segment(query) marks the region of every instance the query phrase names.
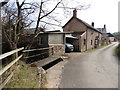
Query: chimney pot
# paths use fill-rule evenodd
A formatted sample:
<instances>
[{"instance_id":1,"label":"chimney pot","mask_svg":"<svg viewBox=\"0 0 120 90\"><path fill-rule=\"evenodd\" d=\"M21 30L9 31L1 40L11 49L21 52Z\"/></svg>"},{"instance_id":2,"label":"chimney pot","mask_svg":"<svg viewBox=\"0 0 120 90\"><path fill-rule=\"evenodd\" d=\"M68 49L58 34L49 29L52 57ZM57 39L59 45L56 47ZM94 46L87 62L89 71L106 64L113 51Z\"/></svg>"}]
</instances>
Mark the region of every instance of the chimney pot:
<instances>
[{"instance_id":1,"label":"chimney pot","mask_svg":"<svg viewBox=\"0 0 120 90\"><path fill-rule=\"evenodd\" d=\"M77 10L75 8L73 11L73 17L77 17Z\"/></svg>"},{"instance_id":2,"label":"chimney pot","mask_svg":"<svg viewBox=\"0 0 120 90\"><path fill-rule=\"evenodd\" d=\"M94 27L94 22L92 22L92 26Z\"/></svg>"},{"instance_id":3,"label":"chimney pot","mask_svg":"<svg viewBox=\"0 0 120 90\"><path fill-rule=\"evenodd\" d=\"M106 25L104 23L104 28L106 28Z\"/></svg>"}]
</instances>

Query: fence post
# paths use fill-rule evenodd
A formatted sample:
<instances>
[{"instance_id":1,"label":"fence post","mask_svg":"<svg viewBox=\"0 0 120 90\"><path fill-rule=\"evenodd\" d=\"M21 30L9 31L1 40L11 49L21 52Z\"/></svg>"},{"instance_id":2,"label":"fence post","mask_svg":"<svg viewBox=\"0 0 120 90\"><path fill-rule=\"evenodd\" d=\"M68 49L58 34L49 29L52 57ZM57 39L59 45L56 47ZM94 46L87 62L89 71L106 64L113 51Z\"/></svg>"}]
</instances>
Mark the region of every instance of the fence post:
<instances>
[{"instance_id":1,"label":"fence post","mask_svg":"<svg viewBox=\"0 0 120 90\"><path fill-rule=\"evenodd\" d=\"M12 77L15 71L15 68L13 68L14 70L13 72L13 69L11 73L11 67L14 65L16 65L15 67L18 65L15 63L19 62L17 61L21 59L19 58L22 58L23 55L22 54L19 56L18 57L18 52L24 49L24 47L21 48L17 49L16 49L6 53L0 55L0 61L5 58L12 55L12 60L14 61L12 61L4 67L1 69L0 70L0 90L5 86ZM7 79L3 80L2 81L2 76L8 69L11 74L8 76L6 77L8 78L4 77Z\"/></svg>"},{"instance_id":2,"label":"fence post","mask_svg":"<svg viewBox=\"0 0 120 90\"><path fill-rule=\"evenodd\" d=\"M52 47L52 55L54 55L54 47Z\"/></svg>"}]
</instances>

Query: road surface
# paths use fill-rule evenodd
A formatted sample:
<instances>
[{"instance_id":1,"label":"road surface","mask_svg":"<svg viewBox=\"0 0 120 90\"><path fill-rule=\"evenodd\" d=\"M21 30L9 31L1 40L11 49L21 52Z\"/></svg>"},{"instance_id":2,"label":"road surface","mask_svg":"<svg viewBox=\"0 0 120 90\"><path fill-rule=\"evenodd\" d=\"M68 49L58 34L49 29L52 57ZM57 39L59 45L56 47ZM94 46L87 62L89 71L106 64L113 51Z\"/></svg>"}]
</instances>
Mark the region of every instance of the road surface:
<instances>
[{"instance_id":1,"label":"road surface","mask_svg":"<svg viewBox=\"0 0 120 90\"><path fill-rule=\"evenodd\" d=\"M114 50L118 44L119 43L112 43L112 44L102 48L93 50L94 51L85 52L81 53L68 62L64 67L63 73L62 74L62 78L60 83L59 88L118 88L118 59L114 52Z\"/></svg>"}]
</instances>

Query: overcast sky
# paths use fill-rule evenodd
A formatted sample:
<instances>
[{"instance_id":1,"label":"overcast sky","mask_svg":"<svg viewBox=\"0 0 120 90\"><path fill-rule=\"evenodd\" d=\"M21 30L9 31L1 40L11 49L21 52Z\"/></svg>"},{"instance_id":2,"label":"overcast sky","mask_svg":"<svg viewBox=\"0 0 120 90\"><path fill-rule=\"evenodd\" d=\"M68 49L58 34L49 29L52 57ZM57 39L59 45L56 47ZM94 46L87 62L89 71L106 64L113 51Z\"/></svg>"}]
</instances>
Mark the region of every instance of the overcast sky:
<instances>
[{"instance_id":1,"label":"overcast sky","mask_svg":"<svg viewBox=\"0 0 120 90\"><path fill-rule=\"evenodd\" d=\"M74 0L72 1L77 1L81 4L87 4L85 5L89 4L91 5L90 8L89 8L86 10L81 10L77 11L77 17L81 19L89 24L91 24L93 21L95 24L95 28L101 28L105 25L103 24L106 24L107 32L112 32L110 33L117 32L118 32L118 4L119 0ZM72 16L72 11L71 14L68 18L62 18L62 27ZM63 15L61 12L58 17L58 18L63 16ZM72 5L74 4L69 2L68 4L71 4L71 7L75 7ZM54 28L57 29L63 29L61 28ZM35 0L33 0L35 1L37 1ZM40 0L37 0L38 1Z\"/></svg>"},{"instance_id":2,"label":"overcast sky","mask_svg":"<svg viewBox=\"0 0 120 90\"><path fill-rule=\"evenodd\" d=\"M100 28L104 26L104 24L106 24L107 32L112 32L110 33L117 32L118 30L118 4L119 0L80 0L84 3L91 4L90 8L89 8L86 10L82 10L77 12L78 15L76 16L89 24L91 24L91 22L94 22L95 24L95 28Z\"/></svg>"}]
</instances>

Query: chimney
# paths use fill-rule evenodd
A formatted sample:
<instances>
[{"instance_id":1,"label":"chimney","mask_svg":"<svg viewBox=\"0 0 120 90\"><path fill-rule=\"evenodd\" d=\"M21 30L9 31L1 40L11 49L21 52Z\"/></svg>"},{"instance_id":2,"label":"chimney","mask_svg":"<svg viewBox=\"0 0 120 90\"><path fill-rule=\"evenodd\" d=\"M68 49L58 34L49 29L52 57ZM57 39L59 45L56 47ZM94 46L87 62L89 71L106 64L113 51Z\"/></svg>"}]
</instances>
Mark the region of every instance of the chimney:
<instances>
[{"instance_id":1,"label":"chimney","mask_svg":"<svg viewBox=\"0 0 120 90\"><path fill-rule=\"evenodd\" d=\"M94 27L94 23L93 21L91 25Z\"/></svg>"},{"instance_id":2,"label":"chimney","mask_svg":"<svg viewBox=\"0 0 120 90\"><path fill-rule=\"evenodd\" d=\"M77 10L75 8L73 11L73 17L77 17Z\"/></svg>"},{"instance_id":3,"label":"chimney","mask_svg":"<svg viewBox=\"0 0 120 90\"><path fill-rule=\"evenodd\" d=\"M104 28L106 28L106 25L104 23Z\"/></svg>"}]
</instances>

